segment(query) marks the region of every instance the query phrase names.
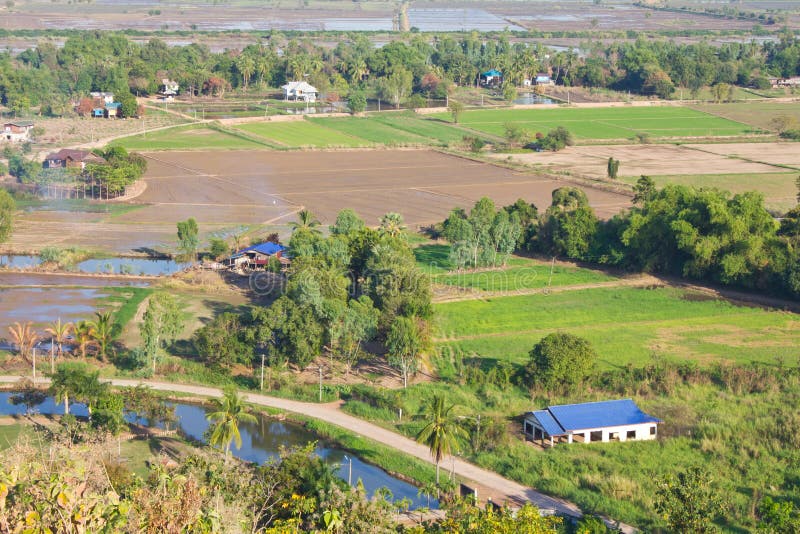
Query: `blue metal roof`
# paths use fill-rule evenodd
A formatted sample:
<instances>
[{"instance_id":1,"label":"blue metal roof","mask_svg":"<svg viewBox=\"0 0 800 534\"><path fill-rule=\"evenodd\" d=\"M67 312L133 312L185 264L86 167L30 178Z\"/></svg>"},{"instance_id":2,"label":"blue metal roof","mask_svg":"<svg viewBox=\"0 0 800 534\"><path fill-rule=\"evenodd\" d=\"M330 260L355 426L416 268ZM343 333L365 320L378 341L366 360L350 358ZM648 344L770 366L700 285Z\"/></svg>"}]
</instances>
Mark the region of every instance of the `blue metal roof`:
<instances>
[{"instance_id":1,"label":"blue metal roof","mask_svg":"<svg viewBox=\"0 0 800 534\"><path fill-rule=\"evenodd\" d=\"M486 72L482 73L482 76L487 77L497 77L502 76L501 72L495 69L493 69Z\"/></svg>"},{"instance_id":2,"label":"blue metal roof","mask_svg":"<svg viewBox=\"0 0 800 534\"><path fill-rule=\"evenodd\" d=\"M565 431L552 416L548 410L541 410L532 412L531 413L538 421L547 434L551 436L557 436L566 435Z\"/></svg>"},{"instance_id":3,"label":"blue metal roof","mask_svg":"<svg viewBox=\"0 0 800 534\"><path fill-rule=\"evenodd\" d=\"M267 242L248 247L235 253L234 253L233 257L238 257L242 255L247 252L255 252L260 253L266 255L273 255L279 252L286 250L285 246L271 242Z\"/></svg>"},{"instance_id":4,"label":"blue metal roof","mask_svg":"<svg viewBox=\"0 0 800 534\"><path fill-rule=\"evenodd\" d=\"M107 109L117 109L121 107L121 103L115 102L110 102L112 103L107 103L106 106Z\"/></svg>"},{"instance_id":5,"label":"blue metal roof","mask_svg":"<svg viewBox=\"0 0 800 534\"><path fill-rule=\"evenodd\" d=\"M641 411L632 399L628 399L594 402L578 404L554 406L549 407L548 410L560 426L567 431L583 430L592 428L609 427L647 423L661 423L662 421Z\"/></svg>"}]
</instances>

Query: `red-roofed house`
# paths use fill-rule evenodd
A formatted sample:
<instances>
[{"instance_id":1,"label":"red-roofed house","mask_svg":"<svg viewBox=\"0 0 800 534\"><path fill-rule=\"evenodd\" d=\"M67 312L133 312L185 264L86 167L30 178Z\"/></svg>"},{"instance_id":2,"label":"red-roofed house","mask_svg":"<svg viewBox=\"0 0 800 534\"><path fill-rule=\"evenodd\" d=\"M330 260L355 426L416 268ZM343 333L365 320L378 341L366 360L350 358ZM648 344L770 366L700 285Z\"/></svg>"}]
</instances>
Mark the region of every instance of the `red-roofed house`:
<instances>
[{"instance_id":1,"label":"red-roofed house","mask_svg":"<svg viewBox=\"0 0 800 534\"><path fill-rule=\"evenodd\" d=\"M43 165L46 168L78 168L83 170L87 163L105 163L104 159L88 151L69 149L62 149L57 152L47 155Z\"/></svg>"}]
</instances>

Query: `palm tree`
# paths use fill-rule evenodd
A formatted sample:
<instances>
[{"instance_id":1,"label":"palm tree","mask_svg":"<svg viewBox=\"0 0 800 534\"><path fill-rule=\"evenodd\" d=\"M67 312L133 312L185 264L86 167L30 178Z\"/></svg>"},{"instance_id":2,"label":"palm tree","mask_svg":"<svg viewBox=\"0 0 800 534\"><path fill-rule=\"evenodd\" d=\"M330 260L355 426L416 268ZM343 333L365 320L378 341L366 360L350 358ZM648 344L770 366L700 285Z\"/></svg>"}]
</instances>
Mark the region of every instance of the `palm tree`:
<instances>
[{"instance_id":1,"label":"palm tree","mask_svg":"<svg viewBox=\"0 0 800 534\"><path fill-rule=\"evenodd\" d=\"M106 361L107 351L112 339L112 330L113 326L111 322L111 312L102 313L96 312L97 319L90 324L91 339L97 346L101 361Z\"/></svg>"},{"instance_id":2,"label":"palm tree","mask_svg":"<svg viewBox=\"0 0 800 534\"><path fill-rule=\"evenodd\" d=\"M396 237L402 234L406 227L404 224L403 217L399 213L389 212L382 217L380 221L380 230L382 233L391 237Z\"/></svg>"},{"instance_id":3,"label":"palm tree","mask_svg":"<svg viewBox=\"0 0 800 534\"><path fill-rule=\"evenodd\" d=\"M67 340L70 333L74 328L72 323L62 323L60 317L56 322L52 322L49 327L45 329L45 332L49 334L52 338L51 343L57 344L58 348L58 356L63 357L63 345Z\"/></svg>"},{"instance_id":4,"label":"palm tree","mask_svg":"<svg viewBox=\"0 0 800 534\"><path fill-rule=\"evenodd\" d=\"M13 342L17 347L20 355L27 363L31 363L30 354L39 337L37 333L33 330L31 321L24 324L16 321L13 326L9 327L9 332Z\"/></svg>"},{"instance_id":5,"label":"palm tree","mask_svg":"<svg viewBox=\"0 0 800 534\"><path fill-rule=\"evenodd\" d=\"M422 416L427 423L418 434L416 438L417 442L428 445L436 464L436 483L439 484L439 477L440 463L444 456L453 454L458 445L458 437L467 438L466 433L451 414L454 405L445 407L444 397L435 394L423 411Z\"/></svg>"},{"instance_id":6,"label":"palm tree","mask_svg":"<svg viewBox=\"0 0 800 534\"><path fill-rule=\"evenodd\" d=\"M257 423L256 417L244 411L245 407L243 401L234 388L225 388L223 398L215 401L217 410L207 415L207 420L213 424L210 435L209 442L212 446L220 447L224 446L226 459L229 455L231 443L234 441L238 450L242 444L239 428L240 423Z\"/></svg>"},{"instance_id":7,"label":"palm tree","mask_svg":"<svg viewBox=\"0 0 800 534\"><path fill-rule=\"evenodd\" d=\"M77 345L82 357L85 358L87 346L92 342L92 327L90 322L84 321L79 321L74 328L75 336Z\"/></svg>"},{"instance_id":8,"label":"palm tree","mask_svg":"<svg viewBox=\"0 0 800 534\"><path fill-rule=\"evenodd\" d=\"M317 227L322 223L308 210L304 209L297 212L298 221L290 223L293 231L300 229L308 229L315 233L321 233Z\"/></svg>"}]
</instances>

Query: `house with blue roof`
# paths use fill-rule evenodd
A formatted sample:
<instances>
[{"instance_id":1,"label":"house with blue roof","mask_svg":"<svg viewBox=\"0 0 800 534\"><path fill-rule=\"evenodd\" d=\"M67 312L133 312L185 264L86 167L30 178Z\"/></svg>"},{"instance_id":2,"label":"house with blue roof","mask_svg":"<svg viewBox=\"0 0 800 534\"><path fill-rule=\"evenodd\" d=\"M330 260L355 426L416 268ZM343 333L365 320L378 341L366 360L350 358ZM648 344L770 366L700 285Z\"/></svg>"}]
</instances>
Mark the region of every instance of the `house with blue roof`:
<instances>
[{"instance_id":1,"label":"house with blue roof","mask_svg":"<svg viewBox=\"0 0 800 534\"><path fill-rule=\"evenodd\" d=\"M245 248L234 253L229 260L230 265L236 268L265 269L271 257L275 257L283 264L288 264L289 260L285 257L286 247L277 243L271 242L265 242Z\"/></svg>"},{"instance_id":2,"label":"house with blue roof","mask_svg":"<svg viewBox=\"0 0 800 534\"><path fill-rule=\"evenodd\" d=\"M577 441L585 443L598 442L645 440L657 439L657 426L663 421L643 412L632 399L616 400L551 406L543 410L528 412L523 419L523 431L526 439L554 446L556 442L572 443Z\"/></svg>"},{"instance_id":3,"label":"house with blue roof","mask_svg":"<svg viewBox=\"0 0 800 534\"><path fill-rule=\"evenodd\" d=\"M486 86L492 87L501 85L503 81L503 76L501 72L495 69L490 70L480 74L480 81L481 85Z\"/></svg>"}]
</instances>

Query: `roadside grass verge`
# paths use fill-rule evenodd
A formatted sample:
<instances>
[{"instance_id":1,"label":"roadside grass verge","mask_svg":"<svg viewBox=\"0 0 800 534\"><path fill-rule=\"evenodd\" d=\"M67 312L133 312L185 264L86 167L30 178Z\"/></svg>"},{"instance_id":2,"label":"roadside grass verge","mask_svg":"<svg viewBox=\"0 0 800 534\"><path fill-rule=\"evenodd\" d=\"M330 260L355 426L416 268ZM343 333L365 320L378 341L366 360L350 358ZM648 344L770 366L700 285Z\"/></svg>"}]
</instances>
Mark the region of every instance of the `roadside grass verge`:
<instances>
[{"instance_id":1,"label":"roadside grass verge","mask_svg":"<svg viewBox=\"0 0 800 534\"><path fill-rule=\"evenodd\" d=\"M249 123L236 126L236 128L292 148L309 147L355 147L368 146L372 143L360 138L321 125L308 119L288 122L265 122Z\"/></svg>"},{"instance_id":2,"label":"roadside grass verge","mask_svg":"<svg viewBox=\"0 0 800 534\"><path fill-rule=\"evenodd\" d=\"M122 146L128 150L149 151L174 150L223 150L246 149L263 149L265 145L250 140L213 129L204 124L194 124L183 126L120 138L109 144L116 146Z\"/></svg>"},{"instance_id":3,"label":"roadside grass verge","mask_svg":"<svg viewBox=\"0 0 800 534\"><path fill-rule=\"evenodd\" d=\"M690 361L703 365L719 362L743 363L758 362L773 364L780 358L787 362L796 357L796 347L800 340L800 317L791 313L739 305L703 294L674 288L598 288L537 295L515 296L435 304L434 338L439 342L438 349L448 360L478 358L488 365L503 361L519 364L525 363L534 344L550 332L563 331L586 337L599 354L599 368L619 368L629 365L639 366L647 362L655 352L669 360Z\"/></svg>"}]
</instances>

